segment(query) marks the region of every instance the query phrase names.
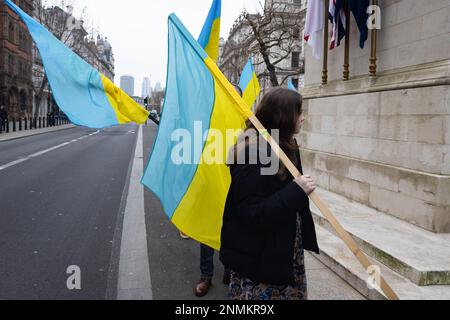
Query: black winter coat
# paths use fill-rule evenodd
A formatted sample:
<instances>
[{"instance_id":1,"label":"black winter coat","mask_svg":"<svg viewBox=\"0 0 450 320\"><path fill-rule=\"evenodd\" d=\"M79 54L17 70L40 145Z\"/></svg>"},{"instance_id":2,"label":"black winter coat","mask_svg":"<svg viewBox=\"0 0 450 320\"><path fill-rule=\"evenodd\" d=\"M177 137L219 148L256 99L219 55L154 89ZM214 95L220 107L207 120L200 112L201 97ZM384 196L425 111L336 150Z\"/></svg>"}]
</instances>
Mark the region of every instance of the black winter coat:
<instances>
[{"instance_id":1,"label":"black winter coat","mask_svg":"<svg viewBox=\"0 0 450 320\"><path fill-rule=\"evenodd\" d=\"M309 206L309 199L304 190L289 178L284 181L278 176L262 176L261 171L262 165L231 165L230 169L232 177L232 181L225 208L222 232L222 244L219 258L226 267L255 282L273 285L285 285L294 284L294 273L293 262L296 233L296 219L299 212L302 222L302 236L304 249L318 253L319 251L314 223ZM297 161L297 168L303 173L299 154Z\"/></svg>"}]
</instances>

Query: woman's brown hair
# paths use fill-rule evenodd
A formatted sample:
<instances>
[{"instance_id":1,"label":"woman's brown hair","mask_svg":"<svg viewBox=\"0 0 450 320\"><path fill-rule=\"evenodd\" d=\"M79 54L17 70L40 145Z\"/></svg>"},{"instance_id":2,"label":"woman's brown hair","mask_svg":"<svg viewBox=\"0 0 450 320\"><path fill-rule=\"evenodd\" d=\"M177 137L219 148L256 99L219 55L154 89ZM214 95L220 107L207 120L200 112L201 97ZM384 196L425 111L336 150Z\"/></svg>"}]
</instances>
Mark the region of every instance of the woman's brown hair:
<instances>
[{"instance_id":1,"label":"woman's brown hair","mask_svg":"<svg viewBox=\"0 0 450 320\"><path fill-rule=\"evenodd\" d=\"M276 88L271 90L265 95L259 104L255 115L263 125L270 133L274 130L279 130L279 142L280 146L290 159L291 161L295 162L299 147L294 138L296 131L299 118L303 112L302 110L303 100L301 95L295 91L283 88ZM280 168L278 175L284 179L290 176L285 166L280 162ZM249 120L247 123L247 130L255 129Z\"/></svg>"}]
</instances>

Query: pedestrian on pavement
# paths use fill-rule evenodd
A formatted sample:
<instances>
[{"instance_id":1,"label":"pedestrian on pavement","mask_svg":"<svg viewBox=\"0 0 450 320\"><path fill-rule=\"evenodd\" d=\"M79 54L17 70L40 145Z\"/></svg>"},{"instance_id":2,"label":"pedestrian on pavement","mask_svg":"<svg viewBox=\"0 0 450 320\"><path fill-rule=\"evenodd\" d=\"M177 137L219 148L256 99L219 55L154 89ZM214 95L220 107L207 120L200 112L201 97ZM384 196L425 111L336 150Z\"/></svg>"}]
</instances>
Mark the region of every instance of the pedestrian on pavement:
<instances>
[{"instance_id":1,"label":"pedestrian on pavement","mask_svg":"<svg viewBox=\"0 0 450 320\"><path fill-rule=\"evenodd\" d=\"M214 275L214 258L215 250L203 244L200 244L200 279L197 283L195 287L195 295L198 297L203 297L207 295L212 285L212 279ZM227 286L230 284L231 272L229 269L225 268L222 283ZM234 88L242 98L243 94L241 88L236 84L232 84ZM186 239L181 232L180 236L185 239Z\"/></svg>"},{"instance_id":2,"label":"pedestrian on pavement","mask_svg":"<svg viewBox=\"0 0 450 320\"><path fill-rule=\"evenodd\" d=\"M0 130L0 131L4 131L5 124L8 119L8 114L6 110L4 105L1 105L0 108L0 128L3 130Z\"/></svg>"},{"instance_id":3,"label":"pedestrian on pavement","mask_svg":"<svg viewBox=\"0 0 450 320\"><path fill-rule=\"evenodd\" d=\"M232 272L229 294L229 300L308 300L307 285L304 261L304 250L319 252L314 222L309 207L309 195L317 188L310 176L301 176L293 179L286 167L279 161L278 157L271 157L280 164L278 172L270 176L263 171L267 166L258 156L258 161L241 163L242 151L247 159L247 153L255 148L259 151L263 148L271 155L272 151L260 136L250 123L245 134L249 139L240 137L229 160L232 181L225 208L222 233L222 245L219 258ZM302 108L302 98L300 94L292 90L277 88L266 94L259 105L256 116L270 133L274 134L274 129L279 129L279 145L303 175L300 157L299 147L294 137L298 133L305 119Z\"/></svg>"}]
</instances>

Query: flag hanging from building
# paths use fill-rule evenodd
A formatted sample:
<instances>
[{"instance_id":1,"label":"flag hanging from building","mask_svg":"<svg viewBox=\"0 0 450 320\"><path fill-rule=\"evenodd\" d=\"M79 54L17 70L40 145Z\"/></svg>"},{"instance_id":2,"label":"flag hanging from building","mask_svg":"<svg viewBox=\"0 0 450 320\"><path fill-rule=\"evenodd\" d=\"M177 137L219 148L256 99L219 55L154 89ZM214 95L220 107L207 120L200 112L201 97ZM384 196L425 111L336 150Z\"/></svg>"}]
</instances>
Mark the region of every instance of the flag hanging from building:
<instances>
[{"instance_id":1,"label":"flag hanging from building","mask_svg":"<svg viewBox=\"0 0 450 320\"><path fill-rule=\"evenodd\" d=\"M346 17L345 10L343 6L344 3L343 0L330 0L329 17L331 21L333 26L332 30L332 34L330 44L330 51L339 46L346 33Z\"/></svg>"},{"instance_id":2,"label":"flag hanging from building","mask_svg":"<svg viewBox=\"0 0 450 320\"><path fill-rule=\"evenodd\" d=\"M217 63L219 56L220 27L221 23L221 14L222 0L213 0L211 8L208 14L207 18L200 35L198 41L201 46L212 60Z\"/></svg>"},{"instance_id":3,"label":"flag hanging from building","mask_svg":"<svg viewBox=\"0 0 450 320\"><path fill-rule=\"evenodd\" d=\"M307 1L307 8L305 28L304 38L307 43L312 47L313 51L313 57L318 60L320 60L323 49L323 40L324 18L324 0L316 0L312 1Z\"/></svg>"},{"instance_id":4,"label":"flag hanging from building","mask_svg":"<svg viewBox=\"0 0 450 320\"><path fill-rule=\"evenodd\" d=\"M257 75L256 75L253 64L251 58L250 58L247 63L242 73L240 81L239 86L243 93L243 98L249 107L251 108L255 102L259 95L261 90Z\"/></svg>"},{"instance_id":5,"label":"flag hanging from building","mask_svg":"<svg viewBox=\"0 0 450 320\"><path fill-rule=\"evenodd\" d=\"M166 96L159 130L142 183L154 192L161 202L165 212L178 229L197 241L219 250L223 215L227 195L231 182L231 176L226 163L227 153L235 142L219 143L216 137L219 132L225 138L227 129L239 130L244 128L245 122L252 114L244 101L220 71L214 62L189 33L173 13L168 19L169 41L169 52ZM179 151L181 140L188 139L183 152ZM211 162L210 154L214 149L215 161Z\"/></svg>"},{"instance_id":6,"label":"flag hanging from building","mask_svg":"<svg viewBox=\"0 0 450 320\"><path fill-rule=\"evenodd\" d=\"M94 128L103 128L133 122L140 124L145 123L149 115L148 112L116 86L110 80L100 73L66 46L45 28L28 15L10 0L4 0L7 5L24 21L39 51L54 98L58 106L74 124Z\"/></svg>"},{"instance_id":7,"label":"flag hanging from building","mask_svg":"<svg viewBox=\"0 0 450 320\"><path fill-rule=\"evenodd\" d=\"M348 0L350 10L353 14L355 18L358 28L360 32L360 48L364 48L366 42L368 38L368 29L367 22L369 18L369 13L368 15L367 10L370 4L370 0Z\"/></svg>"}]
</instances>

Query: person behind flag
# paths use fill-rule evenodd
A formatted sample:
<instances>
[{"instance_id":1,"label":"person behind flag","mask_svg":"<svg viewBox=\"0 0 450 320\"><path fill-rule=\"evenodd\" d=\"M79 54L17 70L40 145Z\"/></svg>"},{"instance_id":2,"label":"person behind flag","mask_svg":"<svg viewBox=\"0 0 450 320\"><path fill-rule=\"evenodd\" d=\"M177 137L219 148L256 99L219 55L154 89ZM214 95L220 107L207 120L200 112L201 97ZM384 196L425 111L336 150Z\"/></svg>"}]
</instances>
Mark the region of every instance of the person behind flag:
<instances>
[{"instance_id":1,"label":"person behind flag","mask_svg":"<svg viewBox=\"0 0 450 320\"><path fill-rule=\"evenodd\" d=\"M200 244L200 278L195 287L194 291L196 296L200 298L207 295L212 285L212 281L214 274L214 258L215 250L204 244ZM228 286L230 282L231 276L231 271L225 267L222 283ZM240 96L242 96L242 91L238 85L232 84Z\"/></svg>"},{"instance_id":2,"label":"person behind flag","mask_svg":"<svg viewBox=\"0 0 450 320\"><path fill-rule=\"evenodd\" d=\"M8 114L4 106L5 105L1 105L0 108L0 134L3 131L7 131L5 130L6 128L5 124L8 120Z\"/></svg>"},{"instance_id":3,"label":"person behind flag","mask_svg":"<svg viewBox=\"0 0 450 320\"><path fill-rule=\"evenodd\" d=\"M60 41L56 37L22 10L10 0L3 0L13 10L26 25L39 51L54 98L58 106L70 120L74 124L91 128L99 129L121 124L133 122L144 125L150 113L147 111L121 90L109 79L95 69Z\"/></svg>"},{"instance_id":4,"label":"person behind flag","mask_svg":"<svg viewBox=\"0 0 450 320\"><path fill-rule=\"evenodd\" d=\"M250 57L242 73L240 80L239 86L243 93L243 98L249 107L250 108L252 107L259 95L261 90L257 75L256 75L253 64Z\"/></svg>"},{"instance_id":5,"label":"person behind flag","mask_svg":"<svg viewBox=\"0 0 450 320\"><path fill-rule=\"evenodd\" d=\"M213 0L213 2L205 23L202 29L201 33L199 37L198 42L212 60L217 63L219 56L220 27L221 21L221 14L222 0Z\"/></svg>"},{"instance_id":6,"label":"person behind flag","mask_svg":"<svg viewBox=\"0 0 450 320\"><path fill-rule=\"evenodd\" d=\"M260 159L254 165L248 162L242 163L241 159L246 158L251 149L270 149L264 139L258 139L259 134L251 124L236 145L229 161L232 180L226 203L222 228L220 258L226 267L232 270L231 282L229 288L229 300L304 300L308 299L304 259L304 249L319 253L319 249L308 197L316 188L311 176L302 176L293 180L285 166L280 163L280 170L274 175L265 175L261 172L266 166ZM283 88L277 88L266 94L258 106L256 116L269 132L279 128L280 146L302 173L299 148L293 136L298 134L305 119L302 109L302 98L299 93Z\"/></svg>"}]
</instances>

